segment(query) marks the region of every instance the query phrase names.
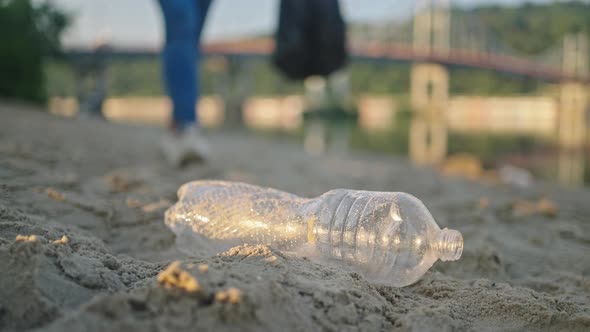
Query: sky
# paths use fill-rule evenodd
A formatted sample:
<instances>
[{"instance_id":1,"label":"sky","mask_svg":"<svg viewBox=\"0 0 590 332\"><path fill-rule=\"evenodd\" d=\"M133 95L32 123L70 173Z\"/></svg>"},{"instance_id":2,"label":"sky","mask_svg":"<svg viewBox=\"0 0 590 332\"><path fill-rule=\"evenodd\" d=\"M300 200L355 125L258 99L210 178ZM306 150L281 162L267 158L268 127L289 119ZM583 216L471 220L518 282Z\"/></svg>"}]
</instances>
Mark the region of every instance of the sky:
<instances>
[{"instance_id":1,"label":"sky","mask_svg":"<svg viewBox=\"0 0 590 332\"><path fill-rule=\"evenodd\" d=\"M65 35L63 41L66 47L82 47L91 45L97 40L106 40L114 46L137 47L157 47L161 44L163 32L162 22L157 0L48 0L73 15L74 22ZM227 39L263 33L271 33L276 25L279 0L214 0L209 14L204 32L204 40ZM351 21L362 21L366 22L407 17L413 11L414 1L408 0L340 0L345 19ZM514 5L524 2L521 0L452 0L453 5L472 6L491 4ZM530 0L527 2L548 2L549 0Z\"/></svg>"}]
</instances>

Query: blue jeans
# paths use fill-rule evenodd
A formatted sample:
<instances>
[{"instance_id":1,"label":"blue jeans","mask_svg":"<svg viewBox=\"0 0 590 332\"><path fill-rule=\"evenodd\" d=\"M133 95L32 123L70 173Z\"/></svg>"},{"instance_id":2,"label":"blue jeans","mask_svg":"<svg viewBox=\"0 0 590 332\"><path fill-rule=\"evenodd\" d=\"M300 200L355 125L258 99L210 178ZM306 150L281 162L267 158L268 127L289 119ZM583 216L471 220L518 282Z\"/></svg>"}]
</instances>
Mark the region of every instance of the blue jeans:
<instances>
[{"instance_id":1,"label":"blue jeans","mask_svg":"<svg viewBox=\"0 0 590 332\"><path fill-rule=\"evenodd\" d=\"M163 51L163 75L167 92L172 102L173 110L172 118L173 126L178 127L184 127L197 124L196 105L199 91L198 66L200 55L199 47L201 34L208 9L212 0L159 0L165 23L165 45Z\"/></svg>"}]
</instances>

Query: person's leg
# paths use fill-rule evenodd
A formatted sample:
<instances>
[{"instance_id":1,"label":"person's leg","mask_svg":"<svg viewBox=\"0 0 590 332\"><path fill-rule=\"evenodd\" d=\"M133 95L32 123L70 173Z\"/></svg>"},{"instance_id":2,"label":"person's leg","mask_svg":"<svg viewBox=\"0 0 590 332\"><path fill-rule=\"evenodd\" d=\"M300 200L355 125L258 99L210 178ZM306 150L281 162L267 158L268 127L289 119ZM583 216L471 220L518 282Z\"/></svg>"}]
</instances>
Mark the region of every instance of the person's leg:
<instances>
[{"instance_id":1,"label":"person's leg","mask_svg":"<svg viewBox=\"0 0 590 332\"><path fill-rule=\"evenodd\" d=\"M194 0L160 0L165 23L165 37L166 41L163 52L163 69L166 88L172 102L173 107L172 122L173 128L179 129L196 124L197 120L195 109L198 88L197 83L197 70L198 52L197 48L198 34L201 20Z\"/></svg>"},{"instance_id":2,"label":"person's leg","mask_svg":"<svg viewBox=\"0 0 590 332\"><path fill-rule=\"evenodd\" d=\"M209 8L211 4L212 0L194 0L196 4L195 6L196 12L196 16L199 19L196 34L197 32L197 43L200 44L200 40L203 28Z\"/></svg>"},{"instance_id":3,"label":"person's leg","mask_svg":"<svg viewBox=\"0 0 590 332\"><path fill-rule=\"evenodd\" d=\"M194 41L196 45L196 74L195 72L196 80L196 99L200 98L200 65L201 53L200 49L202 32L208 10L212 0L194 0L194 6L196 22L195 31L195 39ZM198 115L198 109L197 112Z\"/></svg>"}]
</instances>

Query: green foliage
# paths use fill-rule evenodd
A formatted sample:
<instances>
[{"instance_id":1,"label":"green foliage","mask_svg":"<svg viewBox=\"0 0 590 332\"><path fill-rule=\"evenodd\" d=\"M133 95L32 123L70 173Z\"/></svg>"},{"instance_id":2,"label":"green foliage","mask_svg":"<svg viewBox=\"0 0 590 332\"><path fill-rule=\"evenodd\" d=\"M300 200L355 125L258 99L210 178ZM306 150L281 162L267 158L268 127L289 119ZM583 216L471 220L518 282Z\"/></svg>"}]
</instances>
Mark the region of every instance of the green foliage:
<instances>
[{"instance_id":1,"label":"green foliage","mask_svg":"<svg viewBox=\"0 0 590 332\"><path fill-rule=\"evenodd\" d=\"M503 42L519 52L535 55L560 44L565 33L581 31L590 35L590 3L566 2L539 4L526 4L511 7L489 6L481 6L470 9L455 9L456 14L474 17L491 30ZM450 67L450 94L473 95L500 95L540 93L547 86L533 79L479 69ZM353 95L366 94L403 94L409 92L410 70L410 63L373 63L352 61L349 67L351 88ZM144 95L160 95L164 93L162 85L159 59L122 62L114 62L109 65L109 96ZM303 89L301 82L290 82L281 77L268 61L253 60L247 80L241 80L240 84L248 84L243 89L249 93L257 95L279 95L302 93ZM48 85L50 95L73 95L73 73L65 66L51 63L46 71L50 81ZM201 74L201 94L219 93L223 88L224 73L209 69L203 64ZM43 28L54 38L44 37L52 46L58 42L55 37L61 30L54 28ZM407 34L412 25L399 25L394 28L392 33L400 33ZM22 51L14 51L12 57L23 61L33 53L29 52L21 59ZM2 60L0 64L3 73L10 73L5 64L16 60ZM2 15L6 8L0 6L0 26L8 25ZM60 26L59 22L51 24L51 19L44 19L45 26ZM18 34L2 29L0 35L14 36ZM13 78L7 86L15 88L19 85ZM0 82L0 94L6 94L4 82ZM7 44L16 43L16 39L3 37L3 41L8 40ZM28 3L28 1L13 1L11 7L18 7L16 3ZM28 47L41 45L27 42ZM26 89L27 80L20 80ZM21 70L31 69L31 66L24 66ZM9 47L3 43L0 47L4 48ZM3 58L6 51L1 51Z\"/></svg>"},{"instance_id":2,"label":"green foliage","mask_svg":"<svg viewBox=\"0 0 590 332\"><path fill-rule=\"evenodd\" d=\"M59 96L61 97L74 96L76 91L73 69L67 62L58 60L45 61L44 69L46 92L47 96Z\"/></svg>"},{"instance_id":3,"label":"green foliage","mask_svg":"<svg viewBox=\"0 0 590 332\"><path fill-rule=\"evenodd\" d=\"M585 32L590 38L590 4L577 1L570 1L566 2L555 2L544 4L536 4L526 3L520 6L509 7L491 6L479 7L465 12L476 15L486 27L490 28L500 39L514 49L532 55L540 53L562 42L563 36L568 33L577 32Z\"/></svg>"},{"instance_id":4,"label":"green foliage","mask_svg":"<svg viewBox=\"0 0 590 332\"><path fill-rule=\"evenodd\" d=\"M402 93L408 92L409 88L409 64L380 64L358 63L353 63L349 66L351 87L353 94L360 94L364 93L371 94Z\"/></svg>"},{"instance_id":5,"label":"green foliage","mask_svg":"<svg viewBox=\"0 0 590 332\"><path fill-rule=\"evenodd\" d=\"M469 68L452 68L450 71L450 92L453 96L457 94L464 95L493 95L530 94L538 91L541 85L539 81L530 78L522 77L515 77L508 74L500 73L489 70L485 70Z\"/></svg>"},{"instance_id":6,"label":"green foliage","mask_svg":"<svg viewBox=\"0 0 590 332\"><path fill-rule=\"evenodd\" d=\"M107 95L112 96L143 96L164 95L163 85L161 78L161 73L160 62L156 59L152 60L131 60L119 61L111 63L108 68L108 88Z\"/></svg>"},{"instance_id":7,"label":"green foliage","mask_svg":"<svg viewBox=\"0 0 590 332\"><path fill-rule=\"evenodd\" d=\"M107 96L160 96L165 94L162 78L161 63L157 57L153 59L133 60L121 60L109 62L107 71L108 87ZM247 85L244 89L255 95L278 95L301 94L303 90L301 83L288 81L279 75L268 61L257 61L251 64L249 80L240 82ZM60 60L53 60L46 64L45 69L48 85L48 95L53 96L75 96L74 70L72 66ZM201 65L200 80L200 90L203 95L220 93L224 89L223 82L226 74L210 69L204 61Z\"/></svg>"},{"instance_id":8,"label":"green foliage","mask_svg":"<svg viewBox=\"0 0 590 332\"><path fill-rule=\"evenodd\" d=\"M268 61L259 62L254 63L251 74L254 80L252 89L252 93L258 95L280 95L299 94L303 93L303 88L300 82L291 81L281 76L273 66Z\"/></svg>"},{"instance_id":9,"label":"green foliage","mask_svg":"<svg viewBox=\"0 0 590 332\"><path fill-rule=\"evenodd\" d=\"M0 96L29 100L37 102L45 101L46 95L44 76L43 63L45 56L58 52L60 46L59 39L68 22L67 17L48 3L28 0L0 0L0 74Z\"/></svg>"}]
</instances>

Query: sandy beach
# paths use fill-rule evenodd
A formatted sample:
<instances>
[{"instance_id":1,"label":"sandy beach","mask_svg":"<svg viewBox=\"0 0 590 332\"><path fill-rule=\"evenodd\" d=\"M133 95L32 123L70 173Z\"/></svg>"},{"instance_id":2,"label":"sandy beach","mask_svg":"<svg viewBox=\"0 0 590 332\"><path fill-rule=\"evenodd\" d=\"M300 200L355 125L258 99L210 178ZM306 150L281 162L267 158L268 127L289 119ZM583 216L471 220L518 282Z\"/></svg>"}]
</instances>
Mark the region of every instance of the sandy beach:
<instances>
[{"instance_id":1,"label":"sandy beach","mask_svg":"<svg viewBox=\"0 0 590 332\"><path fill-rule=\"evenodd\" d=\"M212 155L210 162L178 170L168 167L157 151L161 129L56 117L32 107L0 102L0 330L95 331L197 330L216 331L463 331L590 331L590 191L586 189L565 189L542 183L525 190L506 185L483 183L442 176L435 170L415 167L403 158L362 153L318 157L306 154L301 146L282 138L270 139L242 132L211 132ZM393 288L372 284L361 276L260 245L244 245L206 257L188 257L176 249L174 234L163 224L164 211L176 201L176 189L185 182L200 179L222 179L269 186L309 198L335 188L409 192L423 200L441 226L460 230L465 240L463 257L457 262L438 262L418 283L405 288Z\"/></svg>"}]
</instances>

